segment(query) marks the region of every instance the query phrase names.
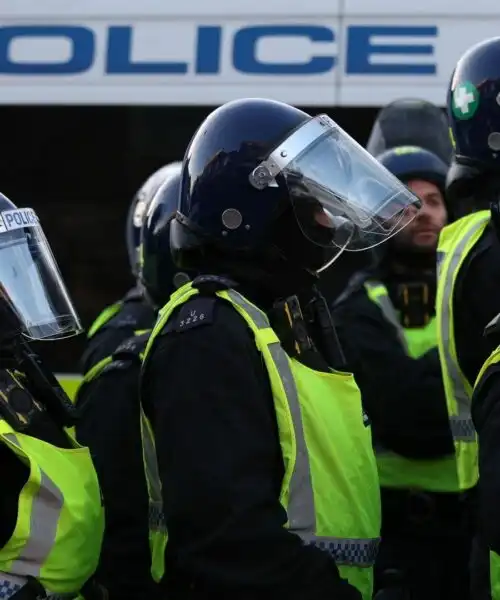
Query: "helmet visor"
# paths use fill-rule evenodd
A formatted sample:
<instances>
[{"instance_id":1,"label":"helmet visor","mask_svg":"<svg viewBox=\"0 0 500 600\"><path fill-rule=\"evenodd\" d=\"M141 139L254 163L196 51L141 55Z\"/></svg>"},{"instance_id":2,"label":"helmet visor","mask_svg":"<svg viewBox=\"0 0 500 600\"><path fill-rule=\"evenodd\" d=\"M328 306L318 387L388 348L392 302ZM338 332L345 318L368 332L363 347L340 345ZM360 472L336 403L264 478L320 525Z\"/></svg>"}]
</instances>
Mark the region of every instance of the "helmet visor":
<instances>
[{"instance_id":1,"label":"helmet visor","mask_svg":"<svg viewBox=\"0 0 500 600\"><path fill-rule=\"evenodd\" d=\"M256 168L250 176L251 183L256 187L279 184L282 177L288 189L297 220L304 235L315 244L325 247L335 247L352 251L366 250L382 243L397 233L414 218L421 203L417 197L326 115L320 115L307 122L294 132L271 153L268 159Z\"/></svg>"},{"instance_id":2,"label":"helmet visor","mask_svg":"<svg viewBox=\"0 0 500 600\"><path fill-rule=\"evenodd\" d=\"M1 211L0 216L0 298L7 303L19 322L19 332L31 340L54 340L72 336L82 332L81 324L67 292L55 260L35 212L30 208Z\"/></svg>"}]
</instances>

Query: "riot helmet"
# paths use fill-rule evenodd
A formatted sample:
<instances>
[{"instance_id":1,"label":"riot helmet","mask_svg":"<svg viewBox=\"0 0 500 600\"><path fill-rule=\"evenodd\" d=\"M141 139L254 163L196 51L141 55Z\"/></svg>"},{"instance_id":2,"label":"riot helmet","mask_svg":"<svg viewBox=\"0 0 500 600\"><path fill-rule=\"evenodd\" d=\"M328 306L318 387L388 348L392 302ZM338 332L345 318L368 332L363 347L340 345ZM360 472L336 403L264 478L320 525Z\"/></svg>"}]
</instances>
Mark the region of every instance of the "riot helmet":
<instances>
[{"instance_id":1,"label":"riot helmet","mask_svg":"<svg viewBox=\"0 0 500 600\"><path fill-rule=\"evenodd\" d=\"M182 272L174 266L170 249L170 224L176 213L178 204L181 178L181 162L176 169L172 169L167 178L157 191L149 207L141 229L141 241L139 278L151 303L156 307L160 308L167 303L172 292L189 281L190 277L186 272Z\"/></svg>"},{"instance_id":2,"label":"riot helmet","mask_svg":"<svg viewBox=\"0 0 500 600\"><path fill-rule=\"evenodd\" d=\"M55 340L73 336L82 332L82 327L78 316L67 291L49 244L45 236L38 217L32 208L18 208L4 195L0 193L0 339L4 341L21 335L31 340Z\"/></svg>"},{"instance_id":3,"label":"riot helmet","mask_svg":"<svg viewBox=\"0 0 500 600\"><path fill-rule=\"evenodd\" d=\"M446 163L438 156L430 151L413 145L392 148L377 156L377 160L388 170L400 180L405 183L410 181L419 179L433 183L438 187L444 197L448 167Z\"/></svg>"},{"instance_id":4,"label":"riot helmet","mask_svg":"<svg viewBox=\"0 0 500 600\"><path fill-rule=\"evenodd\" d=\"M453 157L453 149L449 134L448 125L445 113L438 107L427 101L415 98L402 98L391 103L380 110L374 123L367 145L367 149L372 155L377 156L388 150L396 147L411 146L418 146L433 153L448 165Z\"/></svg>"},{"instance_id":5,"label":"riot helmet","mask_svg":"<svg viewBox=\"0 0 500 600\"><path fill-rule=\"evenodd\" d=\"M448 117L455 151L455 157L448 176L447 187L448 198L457 211L461 215L478 208L488 208L489 203L498 201L500 156L500 37L486 40L473 46L463 54L456 66L451 77L447 98Z\"/></svg>"},{"instance_id":6,"label":"riot helmet","mask_svg":"<svg viewBox=\"0 0 500 600\"><path fill-rule=\"evenodd\" d=\"M174 161L163 166L150 175L135 194L132 201L128 212L126 224L126 239L127 249L131 271L134 277L138 277L139 271L139 252L141 229L148 207L152 200L157 190L170 173L176 173L182 163L179 161Z\"/></svg>"},{"instance_id":7,"label":"riot helmet","mask_svg":"<svg viewBox=\"0 0 500 600\"><path fill-rule=\"evenodd\" d=\"M230 275L240 267L247 272L257 264L261 272L271 276L285 269L316 275L330 265L343 250L364 250L382 243L408 223L420 201L327 115L312 116L285 103L262 99L243 99L224 104L209 115L196 132L188 147L184 160L178 212L171 226L171 243L174 259L181 268L224 268Z\"/></svg>"},{"instance_id":8,"label":"riot helmet","mask_svg":"<svg viewBox=\"0 0 500 600\"><path fill-rule=\"evenodd\" d=\"M448 91L448 116L455 146L456 163L474 166L485 169L499 167L500 160L500 37L486 40L472 47L460 58L453 72Z\"/></svg>"}]
</instances>

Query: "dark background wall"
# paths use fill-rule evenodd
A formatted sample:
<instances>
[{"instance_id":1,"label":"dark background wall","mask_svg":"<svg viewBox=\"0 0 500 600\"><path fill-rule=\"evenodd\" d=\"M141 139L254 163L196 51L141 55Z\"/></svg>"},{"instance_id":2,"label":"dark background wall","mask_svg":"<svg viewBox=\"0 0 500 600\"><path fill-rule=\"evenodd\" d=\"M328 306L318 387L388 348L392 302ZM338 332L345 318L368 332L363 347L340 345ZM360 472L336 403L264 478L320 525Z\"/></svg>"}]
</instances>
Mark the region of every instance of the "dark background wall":
<instances>
[{"instance_id":1,"label":"dark background wall","mask_svg":"<svg viewBox=\"0 0 500 600\"><path fill-rule=\"evenodd\" d=\"M209 107L17 107L1 106L0 110L1 142L0 191L8 196L19 207L32 207L37 211L84 326L88 327L103 307L120 298L133 283L129 273L124 238L125 219L129 203L136 190L149 174L166 162L182 159L185 148L198 125L213 108ZM326 112L361 143L365 143L377 112L375 108L302 108L314 114ZM55 371L74 371L85 340L83 335L64 342L39 344L38 349Z\"/></svg>"}]
</instances>

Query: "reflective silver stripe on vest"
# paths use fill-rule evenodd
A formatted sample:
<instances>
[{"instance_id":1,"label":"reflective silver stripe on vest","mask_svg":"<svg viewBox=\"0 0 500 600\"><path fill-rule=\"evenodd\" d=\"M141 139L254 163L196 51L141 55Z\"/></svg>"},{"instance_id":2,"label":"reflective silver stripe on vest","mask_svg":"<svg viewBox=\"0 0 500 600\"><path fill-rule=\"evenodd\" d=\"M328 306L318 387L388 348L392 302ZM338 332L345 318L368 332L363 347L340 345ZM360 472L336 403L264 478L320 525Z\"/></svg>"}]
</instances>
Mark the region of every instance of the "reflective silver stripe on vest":
<instances>
[{"instance_id":1,"label":"reflective silver stripe on vest","mask_svg":"<svg viewBox=\"0 0 500 600\"><path fill-rule=\"evenodd\" d=\"M63 496L60 490L40 468L41 478L40 486L33 498L30 520L30 528L29 535L26 545L22 549L20 555L11 565L11 574L38 578L42 568L53 548L56 542L57 530L64 502ZM15 445L23 449L15 434L4 434L3 436Z\"/></svg>"},{"instance_id":2,"label":"reflective silver stripe on vest","mask_svg":"<svg viewBox=\"0 0 500 600\"><path fill-rule=\"evenodd\" d=\"M393 304L387 292L383 294L378 295L376 299L372 299L380 308L384 317L395 329L399 339L406 353L409 354L408 346L405 334ZM384 284L367 281L365 285L370 291L374 291L379 287L385 288Z\"/></svg>"},{"instance_id":3,"label":"reflective silver stripe on vest","mask_svg":"<svg viewBox=\"0 0 500 600\"><path fill-rule=\"evenodd\" d=\"M149 493L149 529L152 531L166 531L165 519L164 518L161 487L155 446L149 430L145 423L146 418L141 406L141 431L143 446L144 463L146 478L148 483Z\"/></svg>"},{"instance_id":4,"label":"reflective silver stripe on vest","mask_svg":"<svg viewBox=\"0 0 500 600\"><path fill-rule=\"evenodd\" d=\"M457 403L458 415L450 416L450 427L454 441L471 442L476 442L475 429L471 418L470 407L471 401L461 380L459 368L452 356L450 349L450 307L452 299L454 276L466 245L490 217L486 216L482 220L476 223L467 233L453 251L444 280L440 338L444 359L449 377L452 383L454 397ZM438 277L443 276L443 265L445 261L445 253L438 252L437 261Z\"/></svg>"},{"instance_id":5,"label":"reflective silver stripe on vest","mask_svg":"<svg viewBox=\"0 0 500 600\"><path fill-rule=\"evenodd\" d=\"M330 553L338 565L348 565L360 567L371 567L374 563L377 553L379 539L354 539L316 536L316 515L308 452L303 429L300 404L297 391L287 355L282 348L280 343L276 342L268 346L283 385L289 405L293 422L296 441L296 461L290 483L289 503L287 510L290 531L298 535L305 543L317 546ZM270 324L265 314L251 305L237 292L233 290L227 290L227 294L234 303L249 314L258 329L270 329Z\"/></svg>"}]
</instances>

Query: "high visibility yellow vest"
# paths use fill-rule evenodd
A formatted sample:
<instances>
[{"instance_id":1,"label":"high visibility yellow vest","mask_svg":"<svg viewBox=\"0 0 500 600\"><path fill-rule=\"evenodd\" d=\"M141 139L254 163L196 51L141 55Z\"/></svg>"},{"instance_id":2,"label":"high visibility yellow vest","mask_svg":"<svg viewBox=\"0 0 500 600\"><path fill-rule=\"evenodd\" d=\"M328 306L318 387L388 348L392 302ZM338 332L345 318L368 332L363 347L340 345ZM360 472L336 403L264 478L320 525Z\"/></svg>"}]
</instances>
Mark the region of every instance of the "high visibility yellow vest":
<instances>
[{"instance_id":1,"label":"high visibility yellow vest","mask_svg":"<svg viewBox=\"0 0 500 600\"><path fill-rule=\"evenodd\" d=\"M114 355L106 357L96 364L87 372L83 378L75 396L75 403L79 403L80 395L85 387L90 383L96 380L116 364ZM149 523L157 521L162 514L158 515L157 510L157 506L153 504L150 499L149 516ZM142 361L146 344L144 340L138 340L137 345L131 354L137 352L138 359ZM142 423L141 426L141 432L143 440L143 447L148 447L153 445L153 441L148 438L148 431L142 431ZM149 536L149 541L151 551L158 539L150 529ZM136 330L133 335L137 338L151 332L151 330ZM119 348L127 344L126 340ZM145 459L143 463L147 464ZM162 537L159 542L162 543Z\"/></svg>"},{"instance_id":2,"label":"high visibility yellow vest","mask_svg":"<svg viewBox=\"0 0 500 600\"><path fill-rule=\"evenodd\" d=\"M489 554L490 572L490 591L492 600L500 600L500 556L495 552L490 550ZM474 390L476 390L480 385L489 367L499 363L500 361L500 346L492 352L483 365L474 384Z\"/></svg>"},{"instance_id":3,"label":"high visibility yellow vest","mask_svg":"<svg viewBox=\"0 0 500 600\"><path fill-rule=\"evenodd\" d=\"M77 391L80 385L83 377L79 374L63 373L56 373L55 375L59 383L71 401L74 401Z\"/></svg>"},{"instance_id":4,"label":"high visibility yellow vest","mask_svg":"<svg viewBox=\"0 0 500 600\"><path fill-rule=\"evenodd\" d=\"M268 371L275 405L279 434L285 469L280 500L288 515L288 528L307 543L314 544L329 552L336 561L341 575L360 591L365 600L372 599L373 565L379 540L380 524L380 508L379 485L375 460L371 445L371 432L364 422L360 393L352 375L338 372L320 373L305 366L285 353L265 314L234 290L217 291L217 296L231 304L244 320L255 336L255 341ZM146 348L143 368L147 369L148 358L156 337L164 328L174 309L199 292L189 284L176 291L161 313ZM161 492L155 460L149 465L146 457L147 471L161 506ZM161 569L167 537L163 531L164 543L157 545L153 565ZM143 416L144 427L152 431L147 419ZM155 451L145 443L145 454Z\"/></svg>"},{"instance_id":5,"label":"high visibility yellow vest","mask_svg":"<svg viewBox=\"0 0 500 600\"><path fill-rule=\"evenodd\" d=\"M404 330L405 337L407 342L409 355L414 358L418 359L430 350L437 347L437 322L435 317L432 318L425 326L412 328L406 327Z\"/></svg>"},{"instance_id":6,"label":"high visibility yellow vest","mask_svg":"<svg viewBox=\"0 0 500 600\"><path fill-rule=\"evenodd\" d=\"M490 588L491 600L500 600L500 556L491 550L489 553L490 579Z\"/></svg>"},{"instance_id":7,"label":"high visibility yellow vest","mask_svg":"<svg viewBox=\"0 0 500 600\"><path fill-rule=\"evenodd\" d=\"M83 387L101 375L114 360L114 356L112 355L106 357L97 363L81 378L75 394L74 395L75 402L78 402L78 397ZM134 333L134 337L138 337L150 332L152 330L136 330ZM142 360L144 352L141 346L139 354L139 358Z\"/></svg>"},{"instance_id":8,"label":"high visibility yellow vest","mask_svg":"<svg viewBox=\"0 0 500 600\"><path fill-rule=\"evenodd\" d=\"M412 328L404 328L401 323L399 315L391 300L387 289L385 285L379 281L373 280L367 280L365 283L365 289L370 299L379 306L385 319L394 326L403 347L408 355L414 358L418 358L431 349L437 347L437 326L435 316L430 320L428 324L422 327Z\"/></svg>"},{"instance_id":9,"label":"high visibility yellow vest","mask_svg":"<svg viewBox=\"0 0 500 600\"><path fill-rule=\"evenodd\" d=\"M377 444L375 448L381 487L407 489L419 489L432 492L455 492L459 490L455 455L433 460L414 460L403 457ZM402 346L408 355L417 358L437 345L437 337L436 321L434 317L429 324L421 328L403 328L400 322L398 314L389 296L388 290L380 281L370 280L364 283L369 298L379 306L386 320L395 328Z\"/></svg>"},{"instance_id":10,"label":"high visibility yellow vest","mask_svg":"<svg viewBox=\"0 0 500 600\"><path fill-rule=\"evenodd\" d=\"M0 418L0 441L30 468L29 480L20 493L18 504L18 518L12 536L0 550L0 572L21 577L35 577L47 591L54 594L78 594L84 584L94 573L98 565L104 528L104 515L98 481L88 449L79 445L69 436L73 449L62 449L13 429L6 421ZM4 481L4 486L8 486L8 481Z\"/></svg>"},{"instance_id":11,"label":"high visibility yellow vest","mask_svg":"<svg viewBox=\"0 0 500 600\"><path fill-rule=\"evenodd\" d=\"M436 300L436 311L438 331L438 346L451 430L454 441L457 464L459 486L461 490L467 490L475 486L478 480L478 471L477 440L470 412L470 405L472 394L472 387L463 373L457 358L453 309L455 293L455 285L461 266L482 235L490 220L490 210L485 210L468 215L444 228L441 232L438 245L438 282Z\"/></svg>"}]
</instances>

